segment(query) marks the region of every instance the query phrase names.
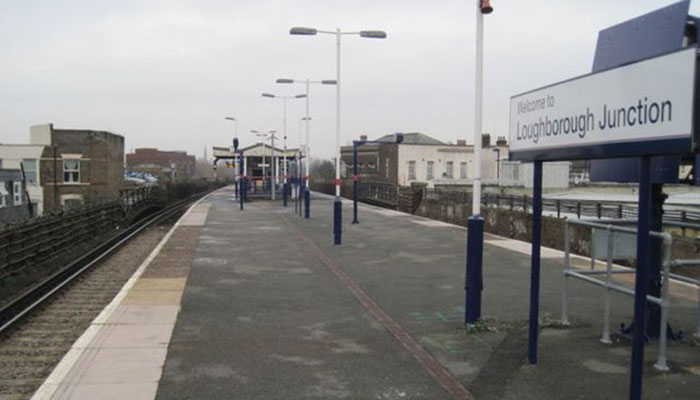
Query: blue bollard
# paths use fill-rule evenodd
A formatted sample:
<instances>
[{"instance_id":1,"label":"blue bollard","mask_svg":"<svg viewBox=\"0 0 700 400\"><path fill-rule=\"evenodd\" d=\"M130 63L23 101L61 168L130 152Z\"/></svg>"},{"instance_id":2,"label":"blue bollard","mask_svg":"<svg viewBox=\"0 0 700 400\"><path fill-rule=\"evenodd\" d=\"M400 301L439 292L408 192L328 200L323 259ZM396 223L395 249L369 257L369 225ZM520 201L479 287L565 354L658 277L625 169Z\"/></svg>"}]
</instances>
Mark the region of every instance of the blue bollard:
<instances>
[{"instance_id":1,"label":"blue bollard","mask_svg":"<svg viewBox=\"0 0 700 400\"><path fill-rule=\"evenodd\" d=\"M305 217L306 219L310 219L310 190L307 186L304 190L304 199Z\"/></svg>"},{"instance_id":2,"label":"blue bollard","mask_svg":"<svg viewBox=\"0 0 700 400\"><path fill-rule=\"evenodd\" d=\"M244 199L246 194L246 190L245 179L239 181L240 189L239 193L240 193L239 199L240 203L240 210L244 210Z\"/></svg>"},{"instance_id":3,"label":"blue bollard","mask_svg":"<svg viewBox=\"0 0 700 400\"><path fill-rule=\"evenodd\" d=\"M484 219L479 215L474 215L468 218L467 225L467 260L465 282L465 288L466 292L465 301L465 322L469 324L475 323L480 319L481 313L481 294L483 287L482 269L483 257L483 241Z\"/></svg>"},{"instance_id":4,"label":"blue bollard","mask_svg":"<svg viewBox=\"0 0 700 400\"><path fill-rule=\"evenodd\" d=\"M283 206L286 207L287 207L288 203L288 183L284 182L286 183L283 183Z\"/></svg>"},{"instance_id":5,"label":"blue bollard","mask_svg":"<svg viewBox=\"0 0 700 400\"><path fill-rule=\"evenodd\" d=\"M334 203L334 245L341 245L342 225L342 205L340 197L336 196Z\"/></svg>"}]
</instances>

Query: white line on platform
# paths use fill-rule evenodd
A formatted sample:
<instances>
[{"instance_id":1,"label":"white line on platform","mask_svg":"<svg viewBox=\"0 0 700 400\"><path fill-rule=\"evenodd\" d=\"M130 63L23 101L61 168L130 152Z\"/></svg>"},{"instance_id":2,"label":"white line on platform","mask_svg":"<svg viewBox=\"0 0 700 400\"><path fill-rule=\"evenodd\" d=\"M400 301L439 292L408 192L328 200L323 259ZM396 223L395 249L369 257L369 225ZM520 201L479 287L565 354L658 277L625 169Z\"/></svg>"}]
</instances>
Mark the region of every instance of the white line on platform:
<instances>
[{"instance_id":1,"label":"white line on platform","mask_svg":"<svg viewBox=\"0 0 700 400\"><path fill-rule=\"evenodd\" d=\"M213 192L196 201L166 234L133 274L113 299L101 312L93 321L90 326L74 343L70 349L53 370L49 376L36 391L31 399L34 400L50 400L58 388L58 385L63 382L68 374L100 330L100 326L106 323L106 322L114 311L121 303L139 278L168 241L174 232L189 215L196 206L202 201L215 192Z\"/></svg>"}]
</instances>

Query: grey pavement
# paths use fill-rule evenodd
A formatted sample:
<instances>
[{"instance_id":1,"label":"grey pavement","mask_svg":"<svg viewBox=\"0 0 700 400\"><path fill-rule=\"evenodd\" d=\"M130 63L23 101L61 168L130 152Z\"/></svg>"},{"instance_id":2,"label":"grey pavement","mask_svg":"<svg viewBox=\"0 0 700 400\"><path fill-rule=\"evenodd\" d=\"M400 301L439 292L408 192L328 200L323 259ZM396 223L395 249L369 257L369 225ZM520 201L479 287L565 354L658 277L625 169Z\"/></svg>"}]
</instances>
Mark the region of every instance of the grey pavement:
<instances>
[{"instance_id":1,"label":"grey pavement","mask_svg":"<svg viewBox=\"0 0 700 400\"><path fill-rule=\"evenodd\" d=\"M472 397L479 399L626 399L629 382L630 342L618 336L612 346L599 343L603 304L601 288L573 281L570 286L572 327L563 328L557 324L561 305L561 257L550 255L542 260L540 360L536 366L527 364L527 319L529 303L529 256L523 253L521 243L488 235L484 256L483 323L468 333L464 327L465 231L461 228L363 204L358 225L351 225L351 203L345 201L343 245L332 244L332 200L325 196L314 196L310 221L295 215L293 202L285 209L280 202L253 201L242 212L230 198L231 190L214 193L205 226L200 236L158 390L158 399L447 399ZM700 346L692 339L695 305L690 299L674 298L671 319L674 329L686 332L685 341L671 343L669 350L670 372L661 373L652 368L658 349L651 343L646 350L644 394L647 399L696 399L700 394ZM615 294L612 318L615 326L632 319L632 298Z\"/></svg>"}]
</instances>

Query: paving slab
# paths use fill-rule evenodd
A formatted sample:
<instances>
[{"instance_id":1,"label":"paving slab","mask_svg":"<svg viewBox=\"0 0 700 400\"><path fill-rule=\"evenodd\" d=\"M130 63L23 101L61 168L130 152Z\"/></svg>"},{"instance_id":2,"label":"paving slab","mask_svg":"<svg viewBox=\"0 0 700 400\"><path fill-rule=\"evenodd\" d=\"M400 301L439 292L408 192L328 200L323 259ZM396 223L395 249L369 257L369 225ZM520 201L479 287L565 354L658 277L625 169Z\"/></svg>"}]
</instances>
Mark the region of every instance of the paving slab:
<instances>
[{"instance_id":1,"label":"paving slab","mask_svg":"<svg viewBox=\"0 0 700 400\"><path fill-rule=\"evenodd\" d=\"M528 244L488 235L484 251L483 323L468 332L464 326L464 281L466 237L464 228L384 209L361 205L360 224L351 225L351 203L343 202L343 245L335 246L332 241L332 199L314 194L310 221L296 216L293 207L283 208L281 202L261 201L248 202L242 212L226 191L212 195L206 221L197 233L198 241L157 394L158 399L300 399L304 398L387 399L419 398L436 399L553 399L572 398L603 399L627 397L631 344L619 335L612 346L599 343L604 299L600 288L576 281L569 283L571 327L563 328L558 323L561 307L562 253L545 249L542 266L540 360L536 366L526 363L530 260ZM700 389L700 346L689 337L695 326L695 301L682 295L672 300L672 327L687 332L685 341L669 344L670 372L663 373L653 370L657 350L653 343L646 347L645 398L694 398ZM612 315L615 326L632 320L632 298L614 293Z\"/></svg>"}]
</instances>

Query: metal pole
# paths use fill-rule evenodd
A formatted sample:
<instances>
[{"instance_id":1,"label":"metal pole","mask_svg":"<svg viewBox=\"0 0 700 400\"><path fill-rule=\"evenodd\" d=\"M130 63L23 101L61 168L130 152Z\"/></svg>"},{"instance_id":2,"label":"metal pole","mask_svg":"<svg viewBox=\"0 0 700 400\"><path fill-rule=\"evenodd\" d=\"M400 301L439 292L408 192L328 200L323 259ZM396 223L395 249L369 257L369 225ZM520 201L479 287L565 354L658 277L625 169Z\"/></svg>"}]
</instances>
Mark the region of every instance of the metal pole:
<instances>
[{"instance_id":1,"label":"metal pole","mask_svg":"<svg viewBox=\"0 0 700 400\"><path fill-rule=\"evenodd\" d=\"M271 135L271 140L270 159L271 157L270 165L271 183L270 181L271 199L275 201L276 181L277 177L276 176L276 169L277 163L274 156L274 142L275 136L273 132Z\"/></svg>"},{"instance_id":2,"label":"metal pole","mask_svg":"<svg viewBox=\"0 0 700 400\"><path fill-rule=\"evenodd\" d=\"M297 152L295 157L296 161L295 166L296 178L292 185L293 185L295 196L294 200L295 206L295 213L299 213L301 216L301 209L299 200L300 196L300 191L301 185L300 181L301 177L301 167L302 127L303 118L299 120L298 129L298 147Z\"/></svg>"},{"instance_id":3,"label":"metal pole","mask_svg":"<svg viewBox=\"0 0 700 400\"><path fill-rule=\"evenodd\" d=\"M476 63L475 86L474 153L475 161L472 206L472 213L467 222L467 253L465 281L466 294L465 299L465 323L470 324L475 322L481 317L481 305L483 248L483 231L484 219L480 216L481 178L481 157L482 145L481 141L482 119L482 82L483 44L483 16L480 6L480 2L476 0Z\"/></svg>"},{"instance_id":4,"label":"metal pole","mask_svg":"<svg viewBox=\"0 0 700 400\"><path fill-rule=\"evenodd\" d=\"M570 229L569 220L565 218L565 222L564 253L564 265L562 287L562 310L561 321L562 325L567 326L569 325L568 314L568 273L570 269Z\"/></svg>"},{"instance_id":5,"label":"metal pole","mask_svg":"<svg viewBox=\"0 0 700 400\"><path fill-rule=\"evenodd\" d=\"M310 201L309 170L310 159L309 128L310 121L309 112L309 81L307 78L306 83L306 95L307 93L306 102L306 143L305 150L306 154L305 167L305 174L304 178L305 188L304 198L305 210L305 218L308 219L310 218Z\"/></svg>"},{"instance_id":6,"label":"metal pole","mask_svg":"<svg viewBox=\"0 0 700 400\"><path fill-rule=\"evenodd\" d=\"M238 160L238 153L234 153L234 169L235 167L234 176L235 174L234 181L234 199L237 199L239 196L238 190L239 186L238 184L239 182L239 174L240 166Z\"/></svg>"},{"instance_id":7,"label":"metal pole","mask_svg":"<svg viewBox=\"0 0 700 400\"><path fill-rule=\"evenodd\" d=\"M358 215L358 178L359 180L358 171L358 142L353 140L353 219L352 224L359 224Z\"/></svg>"},{"instance_id":8,"label":"metal pole","mask_svg":"<svg viewBox=\"0 0 700 400\"><path fill-rule=\"evenodd\" d=\"M538 334L539 324L539 296L540 274L540 253L541 231L542 203L542 161L534 161L533 191L532 238L530 297L529 345L528 359L531 364L537 364L537 359Z\"/></svg>"},{"instance_id":9,"label":"metal pole","mask_svg":"<svg viewBox=\"0 0 700 400\"><path fill-rule=\"evenodd\" d=\"M287 149L287 123L286 125L287 117L287 99L286 96L283 100L283 115L284 113L283 122L283 184L283 206L287 207L288 200L287 195L288 188L287 173L288 169L287 164L287 155L286 157Z\"/></svg>"},{"instance_id":10,"label":"metal pole","mask_svg":"<svg viewBox=\"0 0 700 400\"><path fill-rule=\"evenodd\" d=\"M245 186L245 158L242 152L240 154L241 165L238 166L239 178L237 182L237 186L239 191L239 197L238 199L240 203L240 209L243 210L244 208Z\"/></svg>"},{"instance_id":11,"label":"metal pole","mask_svg":"<svg viewBox=\"0 0 700 400\"><path fill-rule=\"evenodd\" d=\"M632 355L629 400L640 400L642 396L643 370L645 337L644 333L647 290L650 265L650 241L651 201L651 156L642 156L640 161L638 221L637 228L637 264L635 278L635 289Z\"/></svg>"},{"instance_id":12,"label":"metal pole","mask_svg":"<svg viewBox=\"0 0 700 400\"><path fill-rule=\"evenodd\" d=\"M672 244L672 238L670 234L665 233L663 239L663 273L661 291L661 297L659 331L659 353L654 367L658 370L663 371L668 371L667 358L667 338L668 310L670 305L669 292L669 285Z\"/></svg>"},{"instance_id":13,"label":"metal pole","mask_svg":"<svg viewBox=\"0 0 700 400\"><path fill-rule=\"evenodd\" d=\"M611 344L612 342L610 338L610 321L611 295L612 273L612 258L614 242L613 237L612 225L608 225L607 232L608 235L607 248L606 281L604 301L604 315L603 330L601 342L607 344Z\"/></svg>"},{"instance_id":14,"label":"metal pole","mask_svg":"<svg viewBox=\"0 0 700 400\"><path fill-rule=\"evenodd\" d=\"M341 121L340 110L341 82L340 71L341 49L341 32L339 28L336 31L337 62L336 69L336 83L337 88L336 105L336 162L335 185L334 216L334 245L340 245L342 240L342 206L340 197L341 193L340 166L340 125Z\"/></svg>"},{"instance_id":15,"label":"metal pole","mask_svg":"<svg viewBox=\"0 0 700 400\"><path fill-rule=\"evenodd\" d=\"M473 191L472 215L480 215L482 168L481 164L482 160L482 115L483 93L483 15L480 8L480 2L477 0L477 8L476 12L477 16L476 27L476 62L475 85L474 133L474 168Z\"/></svg>"}]
</instances>

